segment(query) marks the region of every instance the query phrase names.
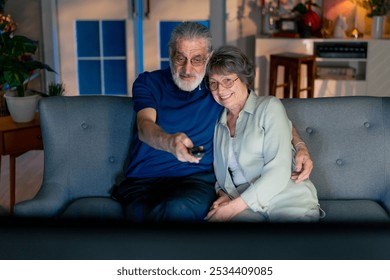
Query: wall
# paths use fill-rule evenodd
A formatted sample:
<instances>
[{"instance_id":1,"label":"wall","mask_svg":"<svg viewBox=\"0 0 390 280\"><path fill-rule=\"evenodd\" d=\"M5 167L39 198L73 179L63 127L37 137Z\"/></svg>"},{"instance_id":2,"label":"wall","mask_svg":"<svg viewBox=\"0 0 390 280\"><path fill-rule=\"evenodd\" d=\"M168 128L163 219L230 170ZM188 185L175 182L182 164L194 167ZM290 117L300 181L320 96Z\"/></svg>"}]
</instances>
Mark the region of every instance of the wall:
<instances>
[{"instance_id":1,"label":"wall","mask_svg":"<svg viewBox=\"0 0 390 280\"><path fill-rule=\"evenodd\" d=\"M8 0L5 6L5 14L10 14L13 19L17 25L17 29L15 33L20 35L24 35L28 34L29 38L40 41L42 40L42 27L40 19L41 9L41 0L28 0L30 1L22 0Z\"/></svg>"},{"instance_id":2,"label":"wall","mask_svg":"<svg viewBox=\"0 0 390 280\"><path fill-rule=\"evenodd\" d=\"M235 0L233 1L227 0L226 25L227 32L227 37L226 44L235 45L241 49L255 62L255 41L257 36L260 35L260 31L261 10L259 4L260 1L252 0Z\"/></svg>"},{"instance_id":3,"label":"wall","mask_svg":"<svg viewBox=\"0 0 390 280\"><path fill-rule=\"evenodd\" d=\"M225 32L225 36L226 44L235 45L244 50L253 61L255 61L255 47L256 37L261 35L261 30L260 26L261 18L260 0L225 0L226 11ZM48 50L53 46L44 46L42 42L42 25L40 20L41 16L41 1L48 3L55 2L55 0L9 0L6 5L6 13L10 13L19 25L18 33L26 34L33 39L40 41L40 47L38 55L43 54L43 49ZM386 17L385 33L390 33L390 16ZM370 24L370 20L362 16L367 34ZM181 7L185 7L185 3L181 0L169 0L172 1L177 1ZM216 5L215 9L218 9L218 5L215 0L209 0L214 2L212 4ZM217 30L223 26L216 27L214 25L212 30ZM327 0L318 0L318 4L322 6L322 2ZM212 24L219 24L211 18ZM222 44L219 40L215 46ZM152 6L157 2L151 1ZM211 14L213 9L210 9ZM54 67L56 65L50 65Z\"/></svg>"},{"instance_id":4,"label":"wall","mask_svg":"<svg viewBox=\"0 0 390 280\"><path fill-rule=\"evenodd\" d=\"M17 29L14 33L18 35L23 35L30 38L30 39L38 41L39 45L36 55L37 59L41 60L41 55L43 47L42 42L42 24L40 20L41 10L41 0L8 0L5 6L4 13L11 15L11 17L17 25ZM43 76L34 80L29 83L29 87L36 90L43 90Z\"/></svg>"},{"instance_id":5,"label":"wall","mask_svg":"<svg viewBox=\"0 0 390 280\"><path fill-rule=\"evenodd\" d=\"M46 85L49 80L57 82L61 81L65 73L62 70L61 60L59 54L53 55L60 50L62 51L69 41L61 41L59 29L57 25L60 21L57 15L58 3L63 3L57 0L9 0L6 6L7 12L14 14L22 28L17 32L26 32L31 38L39 40L41 57L45 57L45 62L54 68L60 75L54 75L50 73L46 73ZM225 4L228 9L236 10L236 0L204 0L196 2L192 0L166 0L162 1L156 0L150 0L151 8L151 14L149 18L145 20L144 26L152 26L154 32L143 32L144 39L153 38L146 43L143 49L145 61L144 60L145 69L156 68L155 61L149 60L158 56L157 51L150 51L150 47L156 45L157 36L155 34L155 19L157 12L160 18L172 18L179 20L204 19L205 12L208 17L211 13L210 20L214 31L217 35L215 39L216 46L224 44L226 39L224 33L217 31L224 28L224 13L221 9ZM236 25L234 20L227 23L226 29L229 33L228 38L230 43L235 44L236 36ZM193 8L194 4L197 5L197 9ZM104 13L104 7L100 6L101 9ZM89 1L83 0L80 4ZM190 9L184 10L186 7L191 7ZM89 13L83 14L87 17ZM133 79L129 79L131 84ZM180 13L177 12L180 7ZM69 55L66 59L69 60ZM67 3L69 1L62 1Z\"/></svg>"}]
</instances>

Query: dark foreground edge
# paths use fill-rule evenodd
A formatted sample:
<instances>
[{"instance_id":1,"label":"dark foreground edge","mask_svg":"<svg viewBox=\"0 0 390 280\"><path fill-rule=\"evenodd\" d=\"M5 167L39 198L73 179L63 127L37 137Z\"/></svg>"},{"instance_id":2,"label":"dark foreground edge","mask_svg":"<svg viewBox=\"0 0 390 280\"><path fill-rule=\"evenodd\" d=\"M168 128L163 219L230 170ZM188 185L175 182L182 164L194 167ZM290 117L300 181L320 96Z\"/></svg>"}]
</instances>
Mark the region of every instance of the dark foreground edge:
<instances>
[{"instance_id":1,"label":"dark foreground edge","mask_svg":"<svg viewBox=\"0 0 390 280\"><path fill-rule=\"evenodd\" d=\"M137 224L121 221L71 220L35 219L20 219L5 217L0 219L0 259L15 260L122 260L245 260L390 260L390 224L379 223L287 224L206 223L175 223L153 224Z\"/></svg>"}]
</instances>

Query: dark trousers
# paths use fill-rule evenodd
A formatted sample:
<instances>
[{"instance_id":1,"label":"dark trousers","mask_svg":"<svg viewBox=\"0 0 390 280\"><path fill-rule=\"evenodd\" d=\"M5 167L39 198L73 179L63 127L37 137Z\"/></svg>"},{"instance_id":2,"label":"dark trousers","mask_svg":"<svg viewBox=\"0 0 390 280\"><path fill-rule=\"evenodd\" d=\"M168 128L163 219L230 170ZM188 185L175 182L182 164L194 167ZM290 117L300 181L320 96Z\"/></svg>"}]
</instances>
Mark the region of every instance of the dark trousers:
<instances>
[{"instance_id":1,"label":"dark trousers","mask_svg":"<svg viewBox=\"0 0 390 280\"><path fill-rule=\"evenodd\" d=\"M216 198L215 189L215 177L213 173L203 173L183 177L153 178L128 178L114 188L113 197L122 203L125 211L126 218L132 221L139 222L151 221L155 222L164 221L202 221L207 214L211 205Z\"/></svg>"}]
</instances>

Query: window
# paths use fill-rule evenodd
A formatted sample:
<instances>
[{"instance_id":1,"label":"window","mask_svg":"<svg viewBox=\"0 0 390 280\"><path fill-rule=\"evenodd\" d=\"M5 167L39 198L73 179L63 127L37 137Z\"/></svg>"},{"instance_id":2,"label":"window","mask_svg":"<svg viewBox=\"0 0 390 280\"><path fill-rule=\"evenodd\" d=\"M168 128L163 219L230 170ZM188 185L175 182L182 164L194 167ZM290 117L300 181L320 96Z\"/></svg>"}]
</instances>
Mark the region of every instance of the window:
<instances>
[{"instance_id":1,"label":"window","mask_svg":"<svg viewBox=\"0 0 390 280\"><path fill-rule=\"evenodd\" d=\"M81 20L76 22L76 32L78 79L79 91L80 95L94 95L98 94L109 95L127 95L127 72L126 55L125 20Z\"/></svg>"}]
</instances>

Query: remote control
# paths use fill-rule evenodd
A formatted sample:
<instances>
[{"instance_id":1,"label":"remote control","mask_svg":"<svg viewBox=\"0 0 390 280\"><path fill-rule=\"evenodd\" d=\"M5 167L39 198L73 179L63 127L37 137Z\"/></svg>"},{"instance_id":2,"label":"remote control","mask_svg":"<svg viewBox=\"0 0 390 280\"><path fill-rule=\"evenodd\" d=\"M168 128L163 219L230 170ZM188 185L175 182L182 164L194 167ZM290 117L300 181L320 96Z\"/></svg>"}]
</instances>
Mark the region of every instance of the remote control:
<instances>
[{"instance_id":1,"label":"remote control","mask_svg":"<svg viewBox=\"0 0 390 280\"><path fill-rule=\"evenodd\" d=\"M202 158L204 155L206 151L205 150L200 148L201 147L194 147L190 149L189 150L190 154L191 154L196 157L198 158Z\"/></svg>"}]
</instances>

